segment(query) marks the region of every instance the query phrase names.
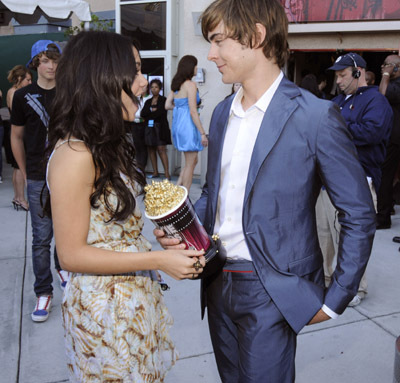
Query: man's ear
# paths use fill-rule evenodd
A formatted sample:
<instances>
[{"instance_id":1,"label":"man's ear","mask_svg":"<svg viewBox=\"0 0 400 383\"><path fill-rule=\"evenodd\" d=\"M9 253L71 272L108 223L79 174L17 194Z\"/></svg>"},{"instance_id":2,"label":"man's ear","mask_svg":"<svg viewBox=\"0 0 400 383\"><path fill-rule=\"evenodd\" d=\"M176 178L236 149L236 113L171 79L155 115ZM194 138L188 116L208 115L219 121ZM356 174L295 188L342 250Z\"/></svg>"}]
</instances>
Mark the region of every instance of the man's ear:
<instances>
[{"instance_id":1,"label":"man's ear","mask_svg":"<svg viewBox=\"0 0 400 383\"><path fill-rule=\"evenodd\" d=\"M254 48L259 48L265 39L266 35L266 30L265 26L259 23L256 23L256 34L254 37L254 39L253 44Z\"/></svg>"}]
</instances>

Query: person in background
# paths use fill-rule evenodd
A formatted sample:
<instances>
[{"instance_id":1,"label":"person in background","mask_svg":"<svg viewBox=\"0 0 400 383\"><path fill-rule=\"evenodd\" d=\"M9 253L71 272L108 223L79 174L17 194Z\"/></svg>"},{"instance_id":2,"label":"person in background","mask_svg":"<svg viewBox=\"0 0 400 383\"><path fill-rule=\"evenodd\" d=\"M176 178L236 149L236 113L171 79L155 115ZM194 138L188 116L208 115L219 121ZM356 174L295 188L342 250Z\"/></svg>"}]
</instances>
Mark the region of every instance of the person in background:
<instances>
[{"instance_id":1,"label":"person in background","mask_svg":"<svg viewBox=\"0 0 400 383\"><path fill-rule=\"evenodd\" d=\"M151 98L147 99L141 111L141 117L145 119L146 127L145 141L153 169L153 173L150 178L160 177L159 176L157 161L157 152L163 164L165 178L170 179L169 167L166 146L171 144L171 136L165 106L166 98L160 94L163 85L159 79L155 79L150 82L150 89L152 94Z\"/></svg>"},{"instance_id":2,"label":"person in background","mask_svg":"<svg viewBox=\"0 0 400 383\"><path fill-rule=\"evenodd\" d=\"M173 110L172 128L173 142L177 150L184 152L185 160L185 164L180 173L177 184L185 187L189 191L192 183L193 173L198 160L198 152L208 145L208 139L199 117L197 107L201 100L199 96L196 83L190 79L197 74L197 58L191 55L187 55L182 57L178 64L177 72L172 80L171 87L171 91L167 98L165 108L168 110Z\"/></svg>"},{"instance_id":3,"label":"person in background","mask_svg":"<svg viewBox=\"0 0 400 383\"><path fill-rule=\"evenodd\" d=\"M379 92L377 86L368 86L366 82L365 71L367 63L361 56L355 53L349 53L337 58L333 66L327 69L335 71L338 86L342 93L332 100L339 106L341 114L345 121L357 151L359 161L364 170L365 176L369 186L372 199L376 210L376 194L380 187L381 181L381 166L384 160L386 152L386 145L389 139L392 128L393 114L388 101ZM322 219L327 219L332 231L325 231L325 236L320 230L319 237L324 256L325 276L328 284L337 263L339 241L340 223L337 219L338 212L333 206L327 189L322 188L320 195L322 206L320 210L325 213L326 218L321 214L317 214L317 227L323 227ZM357 306L367 294L367 280L364 272L357 293L348 306ZM329 242L335 247L328 251Z\"/></svg>"},{"instance_id":4,"label":"person in background","mask_svg":"<svg viewBox=\"0 0 400 383\"><path fill-rule=\"evenodd\" d=\"M240 89L241 85L240 83L233 83L232 86L231 95L235 93Z\"/></svg>"},{"instance_id":5,"label":"person in background","mask_svg":"<svg viewBox=\"0 0 400 383\"><path fill-rule=\"evenodd\" d=\"M316 76L313 74L307 74L301 81L299 86L302 88L307 90L313 94L318 97L320 97L320 89L319 89Z\"/></svg>"},{"instance_id":6,"label":"person in background","mask_svg":"<svg viewBox=\"0 0 400 383\"><path fill-rule=\"evenodd\" d=\"M142 92L139 98L139 102L134 121L124 121L126 132L130 135L135 147L136 153L136 159L137 163L142 170L144 174L147 163L148 156L148 152L145 141L145 129L146 131L145 120L140 116L142 107L143 109L144 101L143 96L146 92L146 90L142 88Z\"/></svg>"},{"instance_id":7,"label":"person in background","mask_svg":"<svg viewBox=\"0 0 400 383\"><path fill-rule=\"evenodd\" d=\"M377 199L377 230L391 228L391 211L393 207L393 181L400 162L400 57L397 55L388 55L385 59L381 67L382 75L381 81L379 85L379 91L389 102L394 115L392 129L389 141L387 147L386 156L381 168L382 174L381 186L378 192ZM400 238L394 237L398 239L394 242L400 242Z\"/></svg>"},{"instance_id":8,"label":"person in background","mask_svg":"<svg viewBox=\"0 0 400 383\"><path fill-rule=\"evenodd\" d=\"M327 85L327 78L325 74L319 74L317 77L317 81L319 92L320 93L319 97L323 99L329 99L324 91Z\"/></svg>"},{"instance_id":9,"label":"person in background","mask_svg":"<svg viewBox=\"0 0 400 383\"><path fill-rule=\"evenodd\" d=\"M3 164L2 157L3 159L2 152L3 143L4 135L4 126L3 121L1 115L0 117L0 183L4 182L3 181L2 174ZM2 104L2 93L0 89L0 108Z\"/></svg>"},{"instance_id":10,"label":"person in background","mask_svg":"<svg viewBox=\"0 0 400 383\"><path fill-rule=\"evenodd\" d=\"M66 46L57 71L57 83L63 85L58 87L50 120L48 174L47 178L50 194L55 237L61 263L72 275L64 294L62 309L69 377L71 382L163 382L167 372L176 361L175 347L168 333L172 321L164 302L156 271L161 270L177 280L199 276L205 264L204 251L185 250L151 251L151 244L142 236L143 220L138 201L146 181L144 173L137 166L134 146L126 134L124 120L133 121L138 107L138 98L148 84L141 71L141 60L138 51L127 38L112 32L87 31L74 36Z\"/></svg>"},{"instance_id":11,"label":"person in background","mask_svg":"<svg viewBox=\"0 0 400 383\"><path fill-rule=\"evenodd\" d=\"M31 84L32 82L32 75L29 69L22 65L17 65L11 69L8 73L7 80L14 85L10 88L7 93L7 106L11 114L13 98L16 90L17 90ZM26 211L29 209L29 205L25 198L25 182L23 174L19 168L17 163L11 151L10 156L11 165L13 168L13 174L12 179L14 192L14 196L12 202L14 208L18 210L20 208Z\"/></svg>"},{"instance_id":12,"label":"person in background","mask_svg":"<svg viewBox=\"0 0 400 383\"><path fill-rule=\"evenodd\" d=\"M371 71L366 71L365 75L366 81L368 86L375 85L375 74Z\"/></svg>"},{"instance_id":13,"label":"person in background","mask_svg":"<svg viewBox=\"0 0 400 383\"><path fill-rule=\"evenodd\" d=\"M55 94L55 77L58 61L61 55L61 49L59 45L50 40L40 40L33 44L31 51L31 58L27 65L31 69L37 71L38 81L15 91L12 103L11 118L12 129L11 136L11 143L14 156L27 184L27 192L32 230L32 257L33 271L35 276L34 291L37 298L35 307L31 315L32 320L36 322L47 321L51 308L53 287L52 286L53 279L51 271L51 243L53 235L52 219L43 215L42 206L48 192L45 182L46 171L45 164L45 151L48 141L48 134L49 114ZM56 249L54 249L54 261L57 274L60 280L60 286L64 289L68 281L69 273L61 269L58 260Z\"/></svg>"},{"instance_id":14,"label":"person in background","mask_svg":"<svg viewBox=\"0 0 400 383\"><path fill-rule=\"evenodd\" d=\"M231 93L225 97L225 99L233 95L240 89L241 85L240 83L234 83L232 84Z\"/></svg>"}]
</instances>

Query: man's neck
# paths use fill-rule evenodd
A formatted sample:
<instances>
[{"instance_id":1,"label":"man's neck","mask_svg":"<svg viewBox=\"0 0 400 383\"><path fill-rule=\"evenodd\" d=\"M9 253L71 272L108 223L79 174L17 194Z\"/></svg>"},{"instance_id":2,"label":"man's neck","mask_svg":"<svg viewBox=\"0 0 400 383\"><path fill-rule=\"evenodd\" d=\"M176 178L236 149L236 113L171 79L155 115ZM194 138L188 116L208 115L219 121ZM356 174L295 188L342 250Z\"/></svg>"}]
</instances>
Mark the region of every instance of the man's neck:
<instances>
[{"instance_id":1,"label":"man's neck","mask_svg":"<svg viewBox=\"0 0 400 383\"><path fill-rule=\"evenodd\" d=\"M56 85L56 84L55 80L48 80L42 77L39 77L37 81L38 86L43 89L48 90L49 90L53 89Z\"/></svg>"},{"instance_id":2,"label":"man's neck","mask_svg":"<svg viewBox=\"0 0 400 383\"><path fill-rule=\"evenodd\" d=\"M278 77L281 71L279 67L275 64L269 61L270 60L266 60L261 64L257 65L257 67L254 71L254 74L242 82L243 93L242 104L243 110L246 110L256 103L261 97L270 87Z\"/></svg>"}]
</instances>

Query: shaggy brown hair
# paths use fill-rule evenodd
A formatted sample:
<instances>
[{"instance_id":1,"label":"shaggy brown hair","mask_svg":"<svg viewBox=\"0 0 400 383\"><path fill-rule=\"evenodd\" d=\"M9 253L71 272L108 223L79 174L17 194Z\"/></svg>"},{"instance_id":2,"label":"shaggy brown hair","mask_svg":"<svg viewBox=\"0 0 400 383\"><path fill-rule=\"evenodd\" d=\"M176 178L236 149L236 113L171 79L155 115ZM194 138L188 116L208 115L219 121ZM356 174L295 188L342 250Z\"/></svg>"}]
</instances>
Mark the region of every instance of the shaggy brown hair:
<instances>
[{"instance_id":1,"label":"shaggy brown hair","mask_svg":"<svg viewBox=\"0 0 400 383\"><path fill-rule=\"evenodd\" d=\"M54 44L50 44L46 47L51 49L41 52L33 58L31 63L29 64L29 68L35 70L36 70L39 65L41 57L45 56L49 59L51 60L58 61L61 55L60 51L59 53L59 48Z\"/></svg>"},{"instance_id":2,"label":"shaggy brown hair","mask_svg":"<svg viewBox=\"0 0 400 383\"><path fill-rule=\"evenodd\" d=\"M281 4L276 0L216 0L208 6L201 16L201 24L203 37L208 41L208 33L214 30L220 22L223 22L227 37L236 40L240 43L251 48L255 47L262 48L265 56L269 59L275 59L276 64L281 68L284 66L288 56L288 21L284 10ZM264 41L258 42L256 24L262 24L266 29L266 35Z\"/></svg>"},{"instance_id":3,"label":"shaggy brown hair","mask_svg":"<svg viewBox=\"0 0 400 383\"><path fill-rule=\"evenodd\" d=\"M22 65L15 65L8 73L7 80L11 83L15 85L17 85L22 81L24 80L27 74L29 74L32 78L32 75L29 69Z\"/></svg>"}]
</instances>

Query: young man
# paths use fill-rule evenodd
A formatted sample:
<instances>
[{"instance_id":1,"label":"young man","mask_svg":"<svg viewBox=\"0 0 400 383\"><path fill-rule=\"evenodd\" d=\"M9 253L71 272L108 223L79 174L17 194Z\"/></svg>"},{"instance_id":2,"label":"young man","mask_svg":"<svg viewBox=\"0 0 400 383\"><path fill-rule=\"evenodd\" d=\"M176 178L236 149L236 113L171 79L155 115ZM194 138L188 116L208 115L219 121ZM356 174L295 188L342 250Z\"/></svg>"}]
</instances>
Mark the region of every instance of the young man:
<instances>
[{"instance_id":1,"label":"young man","mask_svg":"<svg viewBox=\"0 0 400 383\"><path fill-rule=\"evenodd\" d=\"M375 229L374 210L367 183L350 136L338 109L333 103L319 99L298 87L284 77L282 71L288 52L287 35L288 23L284 10L277 0L215 0L202 15L202 35L212 44L207 58L215 63L225 83L241 82L242 87L238 92L220 103L214 111L209 130L208 171L202 195L196 205L198 215L208 233L218 233L226 248L228 259L223 269L214 277L203 280L203 301L207 305L210 331L220 376L224 383L252 382L285 383L294 381L295 367L296 335L306 325L320 322L341 314L356 293L359 281L368 261ZM341 235L339 261L330 286L325 290L322 263L315 222L315 203L323 181L340 214L340 221L344 223ZM177 240L164 238L162 231L154 230L163 247L178 246Z\"/></svg>"},{"instance_id":2,"label":"young man","mask_svg":"<svg viewBox=\"0 0 400 383\"><path fill-rule=\"evenodd\" d=\"M353 142L357 150L358 157L368 182L372 198L376 207L377 191L380 187L381 181L381 166L385 158L386 148L392 127L392 113L389 103L379 92L377 86L368 86L366 79L366 62L361 56L355 53L347 53L337 59L333 66L327 69L335 71L338 87L343 92L332 100L340 107L341 113L346 123L347 128L351 134ZM325 235L320 232L320 243L323 251L327 282L333 272L335 265L339 242L334 229L330 231L325 231ZM320 201L326 211L316 215L318 228L322 227L321 222L322 213L327 215L329 228L335 228L340 232L340 226L336 221L336 212L324 188L321 192ZM349 305L355 306L361 303L367 293L367 277L363 275L357 293ZM327 243L332 243L330 250Z\"/></svg>"},{"instance_id":3,"label":"young man","mask_svg":"<svg viewBox=\"0 0 400 383\"><path fill-rule=\"evenodd\" d=\"M61 48L51 40L39 40L32 46L31 59L27 65L32 69L37 71L38 81L15 92L13 100L11 118L12 129L11 138L12 150L19 167L27 181L27 191L32 229L32 260L35 277L34 290L37 297L37 302L31 316L33 321L40 322L47 320L51 306L52 294L53 289L52 284L53 280L50 267L51 262L50 255L50 246L53 234L52 223L51 219L44 217L41 202L45 201L48 191L46 187L41 200L42 189L45 185L46 168L45 151L48 133L49 109L55 94L55 75L59 58L61 54ZM61 287L64 288L68 279L68 273L61 270L55 250L54 253L55 268L60 279Z\"/></svg>"},{"instance_id":4,"label":"young man","mask_svg":"<svg viewBox=\"0 0 400 383\"><path fill-rule=\"evenodd\" d=\"M379 92L386 97L389 102L393 112L393 123L391 135L387 147L386 157L381 169L382 171L382 177L381 186L377 195L377 229L389 229L391 226L391 213L393 206L393 182L400 160L400 57L397 55L388 55L385 59L381 67L382 72L382 76L379 88ZM396 240L400 242L400 238Z\"/></svg>"}]
</instances>

